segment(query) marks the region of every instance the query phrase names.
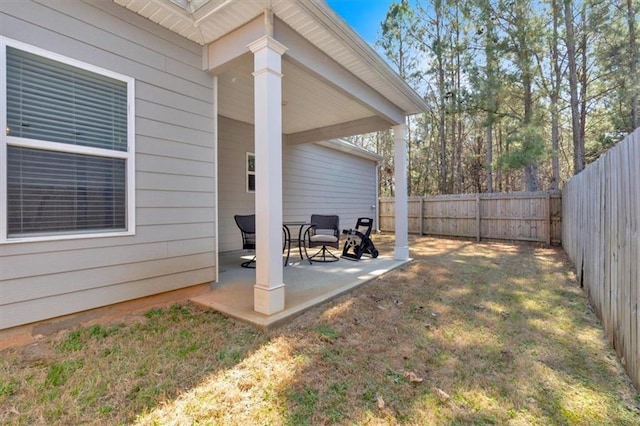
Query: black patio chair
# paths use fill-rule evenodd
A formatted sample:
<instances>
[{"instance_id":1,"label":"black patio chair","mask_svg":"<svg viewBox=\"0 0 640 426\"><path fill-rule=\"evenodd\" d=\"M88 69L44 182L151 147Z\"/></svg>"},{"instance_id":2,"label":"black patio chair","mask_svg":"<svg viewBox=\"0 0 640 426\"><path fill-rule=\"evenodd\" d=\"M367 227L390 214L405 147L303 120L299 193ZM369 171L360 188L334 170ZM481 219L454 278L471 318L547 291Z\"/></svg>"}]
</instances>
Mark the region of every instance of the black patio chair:
<instances>
[{"instance_id":1,"label":"black patio chair","mask_svg":"<svg viewBox=\"0 0 640 426\"><path fill-rule=\"evenodd\" d=\"M242 244L242 249L247 250L255 250L256 246L255 223L255 214L250 215L235 215L234 218L237 225L241 232L243 245ZM255 268L255 262L256 256L254 255L252 259L241 264L242 267L247 268Z\"/></svg>"},{"instance_id":2,"label":"black patio chair","mask_svg":"<svg viewBox=\"0 0 640 426\"><path fill-rule=\"evenodd\" d=\"M334 262L340 259L327 248L332 247L338 249L340 248L339 237L340 233L339 228L339 217L336 215L323 215L313 214L310 221L312 225L305 231L304 244L305 255L311 264L312 261L321 262ZM307 248L321 247L312 257L307 254Z\"/></svg>"},{"instance_id":3,"label":"black patio chair","mask_svg":"<svg viewBox=\"0 0 640 426\"><path fill-rule=\"evenodd\" d=\"M246 250L256 250L255 221L255 215L235 215L234 218L236 223L242 234L243 246L242 248ZM242 267L255 269L256 256L254 255L252 259L241 264ZM283 253L288 249L287 243L289 242L286 229L283 226L283 249L282 247ZM289 256L289 252L287 250L287 256L284 265L286 267Z\"/></svg>"}]
</instances>

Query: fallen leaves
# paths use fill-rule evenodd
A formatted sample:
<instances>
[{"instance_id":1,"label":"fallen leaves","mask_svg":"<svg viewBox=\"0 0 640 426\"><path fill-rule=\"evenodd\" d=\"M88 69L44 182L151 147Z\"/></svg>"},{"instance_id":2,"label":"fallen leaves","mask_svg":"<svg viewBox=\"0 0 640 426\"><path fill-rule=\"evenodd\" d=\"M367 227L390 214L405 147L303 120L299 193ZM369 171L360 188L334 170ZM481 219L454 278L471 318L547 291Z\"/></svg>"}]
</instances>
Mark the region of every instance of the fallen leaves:
<instances>
[{"instance_id":1,"label":"fallen leaves","mask_svg":"<svg viewBox=\"0 0 640 426\"><path fill-rule=\"evenodd\" d=\"M385 402L381 395L377 395L377 408L380 410L384 410L385 408Z\"/></svg>"},{"instance_id":2,"label":"fallen leaves","mask_svg":"<svg viewBox=\"0 0 640 426\"><path fill-rule=\"evenodd\" d=\"M413 383L414 384L423 382L425 380L421 377L419 377L413 372L406 372L406 370L403 374L403 376L407 379L409 383Z\"/></svg>"},{"instance_id":3,"label":"fallen leaves","mask_svg":"<svg viewBox=\"0 0 640 426\"><path fill-rule=\"evenodd\" d=\"M450 398L450 395L448 394L444 391L439 388L435 387L433 388L436 395L440 400L442 403L446 403Z\"/></svg>"}]
</instances>

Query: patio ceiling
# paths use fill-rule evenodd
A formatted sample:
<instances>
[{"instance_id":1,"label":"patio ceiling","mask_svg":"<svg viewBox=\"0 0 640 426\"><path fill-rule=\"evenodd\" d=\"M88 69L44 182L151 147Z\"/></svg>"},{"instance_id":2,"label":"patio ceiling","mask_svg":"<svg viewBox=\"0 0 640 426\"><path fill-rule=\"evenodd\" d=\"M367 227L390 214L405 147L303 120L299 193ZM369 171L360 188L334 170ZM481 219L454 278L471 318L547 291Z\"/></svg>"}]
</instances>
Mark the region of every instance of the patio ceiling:
<instances>
[{"instance_id":1,"label":"patio ceiling","mask_svg":"<svg viewBox=\"0 0 640 426\"><path fill-rule=\"evenodd\" d=\"M332 86L315 78L301 66L290 61L285 58L283 65L283 132L288 135L293 134L311 129L322 128L343 122L351 122L369 117L375 117L375 112L360 103L355 101ZM253 124L254 115L253 70L253 57L250 53L235 60L227 70L219 75L219 113L225 117Z\"/></svg>"},{"instance_id":2,"label":"patio ceiling","mask_svg":"<svg viewBox=\"0 0 640 426\"><path fill-rule=\"evenodd\" d=\"M253 123L254 115L253 73L253 57L246 46L261 36L260 32L269 32L289 49L283 56L282 73L283 132L288 143L302 143L369 132L388 128L404 121L404 116L425 111L426 104L389 66L369 45L365 42L322 0L113 0L118 4L149 19L166 28L206 47L208 70L217 75L219 92L218 103L220 115L243 122ZM273 14L264 14L267 9Z\"/></svg>"}]
</instances>

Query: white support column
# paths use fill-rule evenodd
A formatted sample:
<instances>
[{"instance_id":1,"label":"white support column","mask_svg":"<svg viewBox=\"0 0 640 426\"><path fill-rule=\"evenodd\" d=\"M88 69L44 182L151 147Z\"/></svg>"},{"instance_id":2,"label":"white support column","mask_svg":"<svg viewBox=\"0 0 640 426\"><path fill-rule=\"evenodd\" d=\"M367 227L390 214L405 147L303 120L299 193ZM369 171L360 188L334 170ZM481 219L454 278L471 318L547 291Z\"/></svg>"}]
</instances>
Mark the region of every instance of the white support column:
<instances>
[{"instance_id":1,"label":"white support column","mask_svg":"<svg viewBox=\"0 0 640 426\"><path fill-rule=\"evenodd\" d=\"M394 203L395 215L395 235L394 258L398 260L405 260L409 259L408 235L408 207L407 184L407 148L406 139L407 131L406 124L401 124L393 126L394 142L394 162L395 198Z\"/></svg>"},{"instance_id":2,"label":"white support column","mask_svg":"<svg viewBox=\"0 0 640 426\"><path fill-rule=\"evenodd\" d=\"M285 286L283 282L282 241L282 108L281 57L287 48L268 35L248 45L254 56L254 92L256 179L255 202L256 226L256 283L254 287L254 310L265 315L273 314L283 310L285 305Z\"/></svg>"}]
</instances>

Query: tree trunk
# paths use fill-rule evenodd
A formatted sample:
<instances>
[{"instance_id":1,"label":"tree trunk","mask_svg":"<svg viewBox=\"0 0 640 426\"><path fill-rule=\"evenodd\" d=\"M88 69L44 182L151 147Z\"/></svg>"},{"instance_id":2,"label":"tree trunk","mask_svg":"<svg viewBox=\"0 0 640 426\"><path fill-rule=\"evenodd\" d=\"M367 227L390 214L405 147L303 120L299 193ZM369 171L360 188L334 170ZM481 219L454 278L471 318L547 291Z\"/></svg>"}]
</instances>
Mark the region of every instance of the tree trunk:
<instances>
[{"instance_id":1,"label":"tree trunk","mask_svg":"<svg viewBox=\"0 0 640 426\"><path fill-rule=\"evenodd\" d=\"M493 191L493 178L492 173L493 151L493 127L489 120L492 120L488 117L487 119L489 123L486 127L486 174L487 192L492 193ZM492 115L490 111L487 115Z\"/></svg>"},{"instance_id":2,"label":"tree trunk","mask_svg":"<svg viewBox=\"0 0 640 426\"><path fill-rule=\"evenodd\" d=\"M486 27L486 34L484 38L484 49L486 64L486 79L485 84L487 88L486 92L487 104L486 129L485 128L486 138L486 162L485 166L486 174L486 189L488 193L493 193L493 172L492 168L493 158L493 126L497 109L496 80L496 69L497 57L496 59L495 41L494 18L491 14L491 9L488 3L487 7L483 9L483 16Z\"/></svg>"},{"instance_id":3,"label":"tree trunk","mask_svg":"<svg viewBox=\"0 0 640 426\"><path fill-rule=\"evenodd\" d=\"M453 96L455 114L457 118L456 156L457 160L456 167L456 193L463 193L463 172L462 167L463 163L462 158L462 125L463 121L461 116L462 114L460 103L461 87L461 60L460 29L459 15L460 13L458 4L456 2L455 9L455 76L456 90L454 98Z\"/></svg>"},{"instance_id":4,"label":"tree trunk","mask_svg":"<svg viewBox=\"0 0 640 426\"><path fill-rule=\"evenodd\" d=\"M558 106L560 86L562 77L559 60L558 43L559 12L556 0L552 0L553 26L552 56L553 76L550 100L551 102L551 127L552 149L552 169L551 190L558 190L560 177L559 168L559 106Z\"/></svg>"},{"instance_id":5,"label":"tree trunk","mask_svg":"<svg viewBox=\"0 0 640 426\"><path fill-rule=\"evenodd\" d=\"M530 192L534 192L539 189L538 180L537 173L538 175L538 167L535 162L525 167L524 172L525 170L525 181L526 191Z\"/></svg>"},{"instance_id":6,"label":"tree trunk","mask_svg":"<svg viewBox=\"0 0 640 426\"><path fill-rule=\"evenodd\" d=\"M631 111L631 132L640 126L638 113L640 91L638 73L638 64L639 58L638 45L636 37L636 27L635 29L636 20L633 5L633 0L627 0L627 14L629 37L629 49L630 53L629 64L632 88Z\"/></svg>"},{"instance_id":7,"label":"tree trunk","mask_svg":"<svg viewBox=\"0 0 640 426\"><path fill-rule=\"evenodd\" d=\"M512 192L511 171L507 169L506 171L505 169L505 191L507 192ZM499 131L499 139L502 146L503 135L502 130L500 126ZM505 147L505 151L508 156L510 151L508 140Z\"/></svg>"},{"instance_id":8,"label":"tree trunk","mask_svg":"<svg viewBox=\"0 0 640 426\"><path fill-rule=\"evenodd\" d=\"M503 182L503 178L502 174L503 174L501 167L496 170L496 176L497 186L498 192L503 192L504 188ZM503 148L502 139L500 136L501 134L498 130L498 136L497 140L498 144L498 157L500 157L503 153ZM488 169L489 172L492 169Z\"/></svg>"},{"instance_id":9,"label":"tree trunk","mask_svg":"<svg viewBox=\"0 0 640 426\"><path fill-rule=\"evenodd\" d=\"M579 139L582 156L582 169L586 165L585 144L587 105L587 94L589 82L588 73L588 67L587 38L587 34L586 30L583 30L579 49L581 53L581 71L579 75L580 90L579 97L580 102ZM583 3L581 11L581 18L582 22L587 22L586 10L587 4Z\"/></svg>"},{"instance_id":10,"label":"tree trunk","mask_svg":"<svg viewBox=\"0 0 640 426\"><path fill-rule=\"evenodd\" d=\"M572 4L572 0L564 0L564 8L566 32L566 40L567 54L569 65L570 106L571 106L572 127L574 159L574 174L577 174L584 169L585 157L583 139L580 138L580 118L577 79L576 49L575 45L574 26Z\"/></svg>"},{"instance_id":11,"label":"tree trunk","mask_svg":"<svg viewBox=\"0 0 640 426\"><path fill-rule=\"evenodd\" d=\"M522 80L524 92L524 116L523 125L526 127L531 126L533 121L533 104L532 81L532 77L531 68L526 59L522 61L523 65L522 74ZM538 169L537 160L533 159L525 168L525 183L528 192L538 191ZM522 40L521 46L525 45L525 40Z\"/></svg>"}]
</instances>

